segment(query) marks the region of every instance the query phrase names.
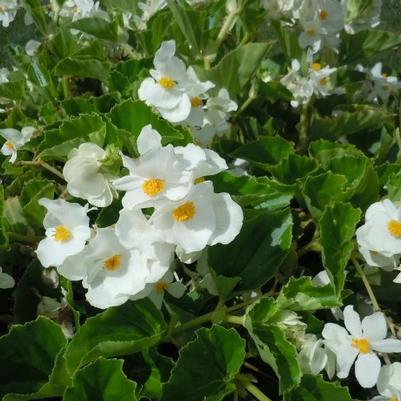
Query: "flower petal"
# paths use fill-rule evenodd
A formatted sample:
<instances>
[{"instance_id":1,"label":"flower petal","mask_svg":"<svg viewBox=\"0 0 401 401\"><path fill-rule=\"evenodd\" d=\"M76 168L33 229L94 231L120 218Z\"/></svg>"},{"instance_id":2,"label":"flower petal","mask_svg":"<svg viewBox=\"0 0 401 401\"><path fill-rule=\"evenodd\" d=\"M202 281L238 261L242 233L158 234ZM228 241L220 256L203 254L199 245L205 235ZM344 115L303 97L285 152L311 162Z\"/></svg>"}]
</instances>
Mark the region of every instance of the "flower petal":
<instances>
[{"instance_id":1,"label":"flower petal","mask_svg":"<svg viewBox=\"0 0 401 401\"><path fill-rule=\"evenodd\" d=\"M362 387L367 388L371 388L375 386L377 382L381 366L380 360L376 354L372 353L366 354L360 354L357 359L355 365L355 375L357 380Z\"/></svg>"},{"instance_id":2,"label":"flower petal","mask_svg":"<svg viewBox=\"0 0 401 401\"><path fill-rule=\"evenodd\" d=\"M393 339L383 339L385 340L376 341L371 343L371 348L375 350L376 351L386 353L396 353L401 352L401 340Z\"/></svg>"},{"instance_id":3,"label":"flower petal","mask_svg":"<svg viewBox=\"0 0 401 401\"><path fill-rule=\"evenodd\" d=\"M351 305L347 305L349 306L346 306L343 313L344 313L344 321L346 329L354 336L359 338L362 337L362 329L360 317L358 313L354 311L353 306Z\"/></svg>"},{"instance_id":4,"label":"flower petal","mask_svg":"<svg viewBox=\"0 0 401 401\"><path fill-rule=\"evenodd\" d=\"M383 312L376 312L369 316L366 316L362 321L362 325L363 337L368 338L371 342L381 340L385 338L387 334L387 326Z\"/></svg>"}]
</instances>

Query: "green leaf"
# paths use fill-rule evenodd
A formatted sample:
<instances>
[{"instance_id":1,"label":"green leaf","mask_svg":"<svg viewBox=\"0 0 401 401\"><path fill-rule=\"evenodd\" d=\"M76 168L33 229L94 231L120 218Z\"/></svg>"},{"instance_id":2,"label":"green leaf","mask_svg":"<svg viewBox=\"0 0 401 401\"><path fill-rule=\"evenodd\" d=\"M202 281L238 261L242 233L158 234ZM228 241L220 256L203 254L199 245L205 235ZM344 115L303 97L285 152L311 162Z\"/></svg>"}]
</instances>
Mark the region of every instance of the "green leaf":
<instances>
[{"instance_id":1,"label":"green leaf","mask_svg":"<svg viewBox=\"0 0 401 401\"><path fill-rule=\"evenodd\" d=\"M8 238L6 230L6 223L4 215L4 189L2 185L0 185L0 248L4 249L8 247Z\"/></svg>"},{"instance_id":2,"label":"green leaf","mask_svg":"<svg viewBox=\"0 0 401 401\"><path fill-rule=\"evenodd\" d=\"M270 299L263 299L248 309L246 318L245 325L258 350L262 360L272 367L280 380L280 392L289 392L300 383L302 374L297 359L297 352L295 346L286 340L284 331L278 326L268 322L269 319L273 318L277 310L274 301Z\"/></svg>"},{"instance_id":3,"label":"green leaf","mask_svg":"<svg viewBox=\"0 0 401 401\"><path fill-rule=\"evenodd\" d=\"M293 197L293 190L277 182L264 177L257 178L252 176L245 175L239 177L235 176L228 172L223 172L215 176L211 177L216 192L227 192L242 206L252 206L259 209L275 210L287 207Z\"/></svg>"},{"instance_id":4,"label":"green leaf","mask_svg":"<svg viewBox=\"0 0 401 401\"><path fill-rule=\"evenodd\" d=\"M344 286L345 278L345 268L348 262L354 247L352 239L354 235L356 225L359 221L361 213L360 210L354 208L348 203L342 203L338 202L327 206L323 213L319 223L321 240L323 265L328 273L330 278L336 289L337 297L340 297L342 291Z\"/></svg>"},{"instance_id":5,"label":"green leaf","mask_svg":"<svg viewBox=\"0 0 401 401\"><path fill-rule=\"evenodd\" d=\"M55 76L73 76L87 78L93 78L97 79L101 81L105 81L110 69L108 62L98 60L94 58L74 57L67 57L59 62L55 67L54 72Z\"/></svg>"},{"instance_id":6,"label":"green leaf","mask_svg":"<svg viewBox=\"0 0 401 401\"><path fill-rule=\"evenodd\" d=\"M271 45L270 43L250 43L241 46L225 55L217 65L206 71L202 74L204 79L208 79L210 80L220 87L227 89L231 97L235 98L250 80L255 73L259 65L261 60L267 52Z\"/></svg>"},{"instance_id":7,"label":"green leaf","mask_svg":"<svg viewBox=\"0 0 401 401\"><path fill-rule=\"evenodd\" d=\"M333 202L342 201L346 198L345 191L345 185L347 181L345 177L329 171L315 176L311 176L306 179L304 183L303 193L306 204L310 212L315 219L320 217L322 212L327 205Z\"/></svg>"},{"instance_id":8,"label":"green leaf","mask_svg":"<svg viewBox=\"0 0 401 401\"><path fill-rule=\"evenodd\" d=\"M7 401L28 400L61 395L69 379L61 365L62 358L58 356L64 348L67 341L59 325L44 317L39 318L22 326L18 325L13 326L8 334L0 338L0 399Z\"/></svg>"},{"instance_id":9,"label":"green leaf","mask_svg":"<svg viewBox=\"0 0 401 401\"><path fill-rule=\"evenodd\" d=\"M258 167L266 169L271 165L274 165L280 163L282 159L287 157L294 152L292 143L289 142L278 136L272 137L265 137L256 141L248 142L237 149L231 154L235 158L240 158L244 159Z\"/></svg>"},{"instance_id":10,"label":"green leaf","mask_svg":"<svg viewBox=\"0 0 401 401\"><path fill-rule=\"evenodd\" d=\"M118 25L115 21L109 22L101 18L91 17L89 18L83 18L73 22L71 25L71 28L87 33L101 39L117 42L118 40Z\"/></svg>"},{"instance_id":11,"label":"green leaf","mask_svg":"<svg viewBox=\"0 0 401 401\"><path fill-rule=\"evenodd\" d=\"M241 231L234 241L227 245L217 245L209 249L208 256L208 263L214 270L218 274L229 277L242 277L238 287L243 290L255 289L261 286L272 278L287 255L291 246L292 240L292 220L291 213L287 210L275 211L277 212L257 211L249 211L245 213L246 218Z\"/></svg>"},{"instance_id":12,"label":"green leaf","mask_svg":"<svg viewBox=\"0 0 401 401\"><path fill-rule=\"evenodd\" d=\"M39 153L38 158L49 160L58 160L65 161L70 151L84 142L93 142L100 146L103 146L106 132L106 124L99 115L94 113L90 114L82 114L78 117L65 120L59 129L53 129L45 132L43 141L39 144Z\"/></svg>"},{"instance_id":13,"label":"green leaf","mask_svg":"<svg viewBox=\"0 0 401 401\"><path fill-rule=\"evenodd\" d=\"M76 371L81 365L94 360L101 355L106 357L124 355L134 353L149 347L157 343L165 333L166 329L166 324L161 313L150 300L146 299L135 302L128 302L121 306L111 308L93 317L87 319L85 323L76 334L67 348L66 353L67 368L72 373Z\"/></svg>"},{"instance_id":14,"label":"green leaf","mask_svg":"<svg viewBox=\"0 0 401 401\"><path fill-rule=\"evenodd\" d=\"M63 397L63 401L92 400L101 401L137 401L135 393L136 387L136 383L127 379L122 369L124 360L108 360L103 358L99 358L94 362L89 364L75 374L72 386L67 389Z\"/></svg>"},{"instance_id":15,"label":"green leaf","mask_svg":"<svg viewBox=\"0 0 401 401\"><path fill-rule=\"evenodd\" d=\"M385 186L387 190L388 196L391 200L398 201L401 197L401 174L394 174L394 173L389 176Z\"/></svg>"},{"instance_id":16,"label":"green leaf","mask_svg":"<svg viewBox=\"0 0 401 401\"><path fill-rule=\"evenodd\" d=\"M340 49L340 63L343 64L357 63L369 57L376 55L381 52L391 49L401 44L401 36L397 33L388 32L370 29L361 31L354 34L347 34L343 32L341 36L342 39Z\"/></svg>"},{"instance_id":17,"label":"green leaf","mask_svg":"<svg viewBox=\"0 0 401 401\"><path fill-rule=\"evenodd\" d=\"M159 132L162 137L162 140L164 144L168 143L181 144L188 140L189 133L182 134L182 132L166 121L160 118L144 103L140 101L126 100L113 108L109 114L110 119L115 126L126 131L131 134L132 138L136 140L140 132L144 126L151 124L153 128Z\"/></svg>"},{"instance_id":18,"label":"green leaf","mask_svg":"<svg viewBox=\"0 0 401 401\"><path fill-rule=\"evenodd\" d=\"M46 33L47 26L46 17L43 8L43 6L39 0L23 0L23 3L25 8L30 15L34 21L36 25L40 30L42 33Z\"/></svg>"},{"instance_id":19,"label":"green leaf","mask_svg":"<svg viewBox=\"0 0 401 401\"><path fill-rule=\"evenodd\" d=\"M169 381L165 384L161 401L176 401L178 393L180 401L219 401L234 391L236 387L233 381L238 372L245 358L245 342L233 328L229 330L217 325L209 329L202 328L196 332L196 338L181 349L179 358L171 374Z\"/></svg>"},{"instance_id":20,"label":"green leaf","mask_svg":"<svg viewBox=\"0 0 401 401\"><path fill-rule=\"evenodd\" d=\"M18 81L13 81L2 83L0 85L0 97L2 97L13 100L22 100L25 95L25 81L21 80L16 80Z\"/></svg>"},{"instance_id":21,"label":"green leaf","mask_svg":"<svg viewBox=\"0 0 401 401\"><path fill-rule=\"evenodd\" d=\"M284 401L323 401L353 401L347 388L342 387L335 383L325 382L321 376L304 375L300 384L297 388L292 391L285 394Z\"/></svg>"},{"instance_id":22,"label":"green leaf","mask_svg":"<svg viewBox=\"0 0 401 401\"><path fill-rule=\"evenodd\" d=\"M335 288L331 285L319 286L313 285L311 277L305 277L297 278L291 277L287 284L281 289L277 302L280 309L289 309L295 311L313 311L321 309L325 309L339 306L339 302L337 298Z\"/></svg>"},{"instance_id":23,"label":"green leaf","mask_svg":"<svg viewBox=\"0 0 401 401\"><path fill-rule=\"evenodd\" d=\"M43 197L46 198L53 199L55 191L55 187L54 183L44 179L35 178L25 183L22 190L20 197L20 202L24 213L29 222L34 225L41 228L46 211L43 207L38 204L39 199Z\"/></svg>"}]
</instances>

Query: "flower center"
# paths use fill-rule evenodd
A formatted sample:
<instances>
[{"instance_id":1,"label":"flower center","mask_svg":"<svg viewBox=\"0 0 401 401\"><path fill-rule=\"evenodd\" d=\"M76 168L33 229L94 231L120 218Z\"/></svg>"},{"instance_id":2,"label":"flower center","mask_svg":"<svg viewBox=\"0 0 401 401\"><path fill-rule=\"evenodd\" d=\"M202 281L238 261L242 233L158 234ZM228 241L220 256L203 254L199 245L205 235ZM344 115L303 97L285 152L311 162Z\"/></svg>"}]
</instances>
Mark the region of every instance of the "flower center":
<instances>
[{"instance_id":1,"label":"flower center","mask_svg":"<svg viewBox=\"0 0 401 401\"><path fill-rule=\"evenodd\" d=\"M169 283L163 281L159 281L154 285L156 292L161 293L162 293L168 289L169 285Z\"/></svg>"},{"instance_id":2,"label":"flower center","mask_svg":"<svg viewBox=\"0 0 401 401\"><path fill-rule=\"evenodd\" d=\"M61 225L55 227L55 231L53 235L53 237L56 241L61 242L65 242L71 239L71 232L65 226Z\"/></svg>"},{"instance_id":3,"label":"flower center","mask_svg":"<svg viewBox=\"0 0 401 401\"><path fill-rule=\"evenodd\" d=\"M321 69L321 64L319 63L312 63L311 66L312 70L316 71L320 71Z\"/></svg>"},{"instance_id":4,"label":"flower center","mask_svg":"<svg viewBox=\"0 0 401 401\"><path fill-rule=\"evenodd\" d=\"M104 261L104 266L107 270L112 271L114 271L118 269L121 265L121 255L117 254L110 257Z\"/></svg>"},{"instance_id":5,"label":"flower center","mask_svg":"<svg viewBox=\"0 0 401 401\"><path fill-rule=\"evenodd\" d=\"M142 185L143 192L147 195L151 197L153 197L157 195L164 189L165 185L165 180L155 178L157 179L149 179L145 181Z\"/></svg>"},{"instance_id":6,"label":"flower center","mask_svg":"<svg viewBox=\"0 0 401 401\"><path fill-rule=\"evenodd\" d=\"M358 339L353 339L352 342L352 346L358 349L361 353L365 354L369 353L370 348L369 344L369 340L365 338L362 338Z\"/></svg>"},{"instance_id":7,"label":"flower center","mask_svg":"<svg viewBox=\"0 0 401 401\"><path fill-rule=\"evenodd\" d=\"M329 15L328 11L326 10L321 10L319 14L319 16L320 20L324 21L327 20L327 19Z\"/></svg>"},{"instance_id":8,"label":"flower center","mask_svg":"<svg viewBox=\"0 0 401 401\"><path fill-rule=\"evenodd\" d=\"M397 220L396 220L393 219L388 222L387 227L388 231L392 236L397 238L401 237L401 223Z\"/></svg>"},{"instance_id":9,"label":"flower center","mask_svg":"<svg viewBox=\"0 0 401 401\"><path fill-rule=\"evenodd\" d=\"M175 87L176 85L175 81L171 78L167 76L163 76L159 79L158 83L165 89L171 89Z\"/></svg>"},{"instance_id":10,"label":"flower center","mask_svg":"<svg viewBox=\"0 0 401 401\"><path fill-rule=\"evenodd\" d=\"M306 30L306 34L310 37L315 37L316 35L316 30L313 28L308 29Z\"/></svg>"},{"instance_id":11,"label":"flower center","mask_svg":"<svg viewBox=\"0 0 401 401\"><path fill-rule=\"evenodd\" d=\"M193 97L190 99L192 107L197 108L195 107L200 107L202 104L202 100L198 97Z\"/></svg>"},{"instance_id":12,"label":"flower center","mask_svg":"<svg viewBox=\"0 0 401 401\"><path fill-rule=\"evenodd\" d=\"M6 140L5 145L10 151L14 151L15 149L15 147L13 143L9 141L7 141Z\"/></svg>"},{"instance_id":13,"label":"flower center","mask_svg":"<svg viewBox=\"0 0 401 401\"><path fill-rule=\"evenodd\" d=\"M398 397L396 396L392 396L389 401L398 401Z\"/></svg>"},{"instance_id":14,"label":"flower center","mask_svg":"<svg viewBox=\"0 0 401 401\"><path fill-rule=\"evenodd\" d=\"M195 184L199 184L205 181L205 178L203 177L199 177L195 179L194 182Z\"/></svg>"},{"instance_id":15,"label":"flower center","mask_svg":"<svg viewBox=\"0 0 401 401\"><path fill-rule=\"evenodd\" d=\"M172 214L174 219L178 221L182 222L190 220L194 216L196 212L196 208L193 202L189 201L188 201L173 210Z\"/></svg>"},{"instance_id":16,"label":"flower center","mask_svg":"<svg viewBox=\"0 0 401 401\"><path fill-rule=\"evenodd\" d=\"M319 81L319 84L322 86L326 86L328 82L328 80L325 76L323 79L322 77Z\"/></svg>"}]
</instances>

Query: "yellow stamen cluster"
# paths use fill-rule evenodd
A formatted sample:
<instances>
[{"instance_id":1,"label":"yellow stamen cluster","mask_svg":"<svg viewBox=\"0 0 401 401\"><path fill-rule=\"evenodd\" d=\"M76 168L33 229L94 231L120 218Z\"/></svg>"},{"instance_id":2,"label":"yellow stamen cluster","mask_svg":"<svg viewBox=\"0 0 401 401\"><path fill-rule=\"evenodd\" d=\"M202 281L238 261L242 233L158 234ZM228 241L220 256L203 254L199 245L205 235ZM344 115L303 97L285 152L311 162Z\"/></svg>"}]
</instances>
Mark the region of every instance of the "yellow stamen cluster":
<instances>
[{"instance_id":1,"label":"yellow stamen cluster","mask_svg":"<svg viewBox=\"0 0 401 401\"><path fill-rule=\"evenodd\" d=\"M158 281L154 286L155 289L157 293L162 293L168 289L169 285L169 283L162 281Z\"/></svg>"},{"instance_id":2,"label":"yellow stamen cluster","mask_svg":"<svg viewBox=\"0 0 401 401\"><path fill-rule=\"evenodd\" d=\"M328 80L325 76L323 79L322 77L319 81L319 84L322 86L326 86L328 84Z\"/></svg>"},{"instance_id":3,"label":"yellow stamen cluster","mask_svg":"<svg viewBox=\"0 0 401 401\"><path fill-rule=\"evenodd\" d=\"M199 184L205 181L205 178L203 177L199 177L195 179L194 182L195 184Z\"/></svg>"},{"instance_id":4,"label":"yellow stamen cluster","mask_svg":"<svg viewBox=\"0 0 401 401\"><path fill-rule=\"evenodd\" d=\"M195 107L199 107L203 104L201 99L198 97L193 97L190 99L192 107L197 108Z\"/></svg>"},{"instance_id":5,"label":"yellow stamen cluster","mask_svg":"<svg viewBox=\"0 0 401 401\"><path fill-rule=\"evenodd\" d=\"M357 339L353 339L352 342L352 346L358 349L362 354L366 354L369 353L370 349L370 347L369 340L365 338L361 338Z\"/></svg>"},{"instance_id":6,"label":"yellow stamen cluster","mask_svg":"<svg viewBox=\"0 0 401 401\"><path fill-rule=\"evenodd\" d=\"M62 225L60 225L55 227L55 231L53 235L53 237L56 241L61 242L65 242L71 239L72 235L69 229Z\"/></svg>"},{"instance_id":7,"label":"yellow stamen cluster","mask_svg":"<svg viewBox=\"0 0 401 401\"><path fill-rule=\"evenodd\" d=\"M190 220L194 216L196 212L196 208L193 202L192 201L188 201L173 210L172 215L175 220L180 222L184 222Z\"/></svg>"},{"instance_id":8,"label":"yellow stamen cluster","mask_svg":"<svg viewBox=\"0 0 401 401\"><path fill-rule=\"evenodd\" d=\"M397 238L401 237L401 223L397 220L396 220L393 219L388 222L387 227L388 231L393 237Z\"/></svg>"},{"instance_id":9,"label":"yellow stamen cluster","mask_svg":"<svg viewBox=\"0 0 401 401\"><path fill-rule=\"evenodd\" d=\"M305 31L308 36L311 37L315 37L317 33L315 29L313 28L309 28L311 29L308 29Z\"/></svg>"},{"instance_id":10,"label":"yellow stamen cluster","mask_svg":"<svg viewBox=\"0 0 401 401\"><path fill-rule=\"evenodd\" d=\"M176 85L175 81L171 78L167 76L162 76L158 81L159 84L165 89L171 89L175 87Z\"/></svg>"},{"instance_id":11,"label":"yellow stamen cluster","mask_svg":"<svg viewBox=\"0 0 401 401\"><path fill-rule=\"evenodd\" d=\"M9 141L7 141L6 140L5 145L10 151L14 151L15 149L15 147L13 143Z\"/></svg>"},{"instance_id":12,"label":"yellow stamen cluster","mask_svg":"<svg viewBox=\"0 0 401 401\"><path fill-rule=\"evenodd\" d=\"M151 197L153 197L159 194L164 189L165 185L165 181L166 180L154 178L156 179L149 179L145 181L142 185L142 189L145 194Z\"/></svg>"},{"instance_id":13,"label":"yellow stamen cluster","mask_svg":"<svg viewBox=\"0 0 401 401\"><path fill-rule=\"evenodd\" d=\"M328 11L326 10L321 10L319 14L319 16L320 20L324 21L327 20L327 19L329 15Z\"/></svg>"},{"instance_id":14,"label":"yellow stamen cluster","mask_svg":"<svg viewBox=\"0 0 401 401\"><path fill-rule=\"evenodd\" d=\"M316 62L314 63L312 63L311 66L312 70L316 71L320 71L321 69L321 64Z\"/></svg>"},{"instance_id":15,"label":"yellow stamen cluster","mask_svg":"<svg viewBox=\"0 0 401 401\"><path fill-rule=\"evenodd\" d=\"M107 270L112 271L114 271L118 269L121 265L121 255L117 254L110 257L104 261L104 266Z\"/></svg>"}]
</instances>

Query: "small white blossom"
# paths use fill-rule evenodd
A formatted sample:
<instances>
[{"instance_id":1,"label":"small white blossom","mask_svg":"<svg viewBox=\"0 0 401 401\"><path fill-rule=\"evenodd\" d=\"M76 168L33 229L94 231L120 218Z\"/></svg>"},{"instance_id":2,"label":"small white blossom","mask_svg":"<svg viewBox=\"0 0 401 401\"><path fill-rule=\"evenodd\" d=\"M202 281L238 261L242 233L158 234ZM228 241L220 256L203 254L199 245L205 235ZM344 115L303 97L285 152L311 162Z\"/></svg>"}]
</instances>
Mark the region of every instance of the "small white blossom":
<instances>
[{"instance_id":1,"label":"small white blossom","mask_svg":"<svg viewBox=\"0 0 401 401\"><path fill-rule=\"evenodd\" d=\"M108 18L107 13L100 9L100 5L99 2L94 2L94 0L66 0L63 4L59 14L62 17L71 17L73 22L74 21L84 18L92 17L96 17L101 18L107 20Z\"/></svg>"},{"instance_id":2,"label":"small white blossom","mask_svg":"<svg viewBox=\"0 0 401 401\"><path fill-rule=\"evenodd\" d=\"M63 173L64 177L67 182L67 190L73 196L88 200L89 203L98 207L104 207L110 205L115 194L110 182L113 177L101 171L102 162L106 156L106 152L96 144L90 143L83 143L77 149L73 149L69 154L69 158L63 169Z\"/></svg>"},{"instance_id":3,"label":"small white blossom","mask_svg":"<svg viewBox=\"0 0 401 401\"><path fill-rule=\"evenodd\" d=\"M3 27L7 28L11 22L15 19L19 7L18 2L18 0L0 0L0 22Z\"/></svg>"},{"instance_id":4,"label":"small white blossom","mask_svg":"<svg viewBox=\"0 0 401 401\"><path fill-rule=\"evenodd\" d=\"M157 230L161 231L165 240L166 241L180 246L185 253L189 253L202 250L207 245L214 245L218 243L226 244L232 241L238 234L241 228L243 219L243 215L241 207L232 200L229 194L225 193L214 194L212 184L209 180L194 186L189 194L179 202L169 202L157 208L151 218L151 220Z\"/></svg>"},{"instance_id":5,"label":"small white blossom","mask_svg":"<svg viewBox=\"0 0 401 401\"><path fill-rule=\"evenodd\" d=\"M154 65L155 69L150 70L151 77L147 78L142 82L138 91L139 98L157 109L164 118L171 122L182 122L189 116L191 109L191 104L190 99L185 90L184 84L187 79L187 74L184 62L175 56L176 44L174 40L162 42L161 47L157 50L154 60Z\"/></svg>"},{"instance_id":6,"label":"small white blossom","mask_svg":"<svg viewBox=\"0 0 401 401\"><path fill-rule=\"evenodd\" d=\"M42 44L38 41L34 40L30 40L26 43L25 48L25 50L28 55L31 56L35 55L38 49L41 45Z\"/></svg>"},{"instance_id":7,"label":"small white blossom","mask_svg":"<svg viewBox=\"0 0 401 401\"><path fill-rule=\"evenodd\" d=\"M43 224L46 231L46 236L43 240L39 242L36 252L39 260L44 267L55 266L60 266L65 260L69 256L77 254L82 251L91 234L89 226L89 219L87 215L88 207L83 207L76 203L70 203L61 199L53 200L41 198L38 203L45 207L47 211Z\"/></svg>"},{"instance_id":8,"label":"small white blossom","mask_svg":"<svg viewBox=\"0 0 401 401\"><path fill-rule=\"evenodd\" d=\"M167 271L167 272L160 280L155 283L147 284L144 290L131 298L133 300L141 299L147 297L155 304L158 309L161 309L164 297L166 292L175 298L181 298L185 292L186 288L184 284L179 281L174 281L174 276L171 271Z\"/></svg>"},{"instance_id":9,"label":"small white blossom","mask_svg":"<svg viewBox=\"0 0 401 401\"><path fill-rule=\"evenodd\" d=\"M344 310L344 321L346 329L336 324L331 323L327 323L324 328L322 334L325 340L325 344L336 356L336 365L337 375L340 379L348 377L351 368L355 361L355 376L360 385L365 388L372 388L377 382L381 366L381 362L376 353L386 353L401 352L401 341L394 339L386 339L387 333L387 326L383 313L378 312L366 317L361 321L358 313L354 311L353 306L349 305Z\"/></svg>"},{"instance_id":10,"label":"small white blossom","mask_svg":"<svg viewBox=\"0 0 401 401\"><path fill-rule=\"evenodd\" d=\"M20 131L12 128L0 129L0 135L6 140L0 150L2 154L6 156L10 156L10 162L13 163L17 160L17 150L27 143L31 138L35 131L35 127L25 127Z\"/></svg>"},{"instance_id":11,"label":"small white blossom","mask_svg":"<svg viewBox=\"0 0 401 401\"><path fill-rule=\"evenodd\" d=\"M377 389L380 395L373 398L371 401L401 401L401 362L395 362L390 365L386 365L381 368L377 384Z\"/></svg>"}]
</instances>

